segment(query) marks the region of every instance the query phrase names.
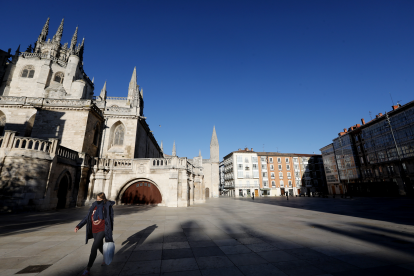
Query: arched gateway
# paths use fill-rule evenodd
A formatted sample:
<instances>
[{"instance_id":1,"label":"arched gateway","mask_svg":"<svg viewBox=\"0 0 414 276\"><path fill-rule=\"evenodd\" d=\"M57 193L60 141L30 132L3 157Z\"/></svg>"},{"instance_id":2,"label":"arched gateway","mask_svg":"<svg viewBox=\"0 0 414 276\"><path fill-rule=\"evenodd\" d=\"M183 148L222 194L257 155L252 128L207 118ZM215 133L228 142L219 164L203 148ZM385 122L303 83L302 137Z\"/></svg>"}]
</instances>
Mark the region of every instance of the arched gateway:
<instances>
[{"instance_id":1,"label":"arched gateway","mask_svg":"<svg viewBox=\"0 0 414 276\"><path fill-rule=\"evenodd\" d=\"M162 197L160 192L154 184L147 181L139 181L134 183L127 188L123 194L121 199L121 203L126 204L158 204L162 202Z\"/></svg>"}]
</instances>

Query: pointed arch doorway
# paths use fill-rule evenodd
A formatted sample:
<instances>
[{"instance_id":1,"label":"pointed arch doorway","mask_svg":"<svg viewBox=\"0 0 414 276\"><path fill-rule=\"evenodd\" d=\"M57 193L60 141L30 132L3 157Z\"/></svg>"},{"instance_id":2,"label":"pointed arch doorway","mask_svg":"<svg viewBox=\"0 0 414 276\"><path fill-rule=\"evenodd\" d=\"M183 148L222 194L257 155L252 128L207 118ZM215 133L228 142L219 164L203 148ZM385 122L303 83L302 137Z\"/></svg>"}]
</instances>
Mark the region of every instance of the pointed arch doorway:
<instances>
[{"instance_id":1,"label":"pointed arch doorway","mask_svg":"<svg viewBox=\"0 0 414 276\"><path fill-rule=\"evenodd\" d=\"M126 204L133 204L131 205L140 204L148 205L153 204L158 204L162 202L162 197L160 192L154 184L147 181L138 181L129 186L125 191L122 196L121 203Z\"/></svg>"}]
</instances>

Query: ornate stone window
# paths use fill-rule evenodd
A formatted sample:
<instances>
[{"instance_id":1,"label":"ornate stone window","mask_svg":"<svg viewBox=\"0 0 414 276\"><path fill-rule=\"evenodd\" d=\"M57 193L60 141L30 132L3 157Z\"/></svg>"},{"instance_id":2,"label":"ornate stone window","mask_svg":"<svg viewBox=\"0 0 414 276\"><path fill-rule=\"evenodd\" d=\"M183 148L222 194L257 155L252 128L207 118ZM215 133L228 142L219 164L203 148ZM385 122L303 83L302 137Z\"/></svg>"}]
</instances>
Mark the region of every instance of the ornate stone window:
<instances>
[{"instance_id":1,"label":"ornate stone window","mask_svg":"<svg viewBox=\"0 0 414 276\"><path fill-rule=\"evenodd\" d=\"M62 72L57 72L56 74L55 72L54 81L59 83L63 83L64 77L64 73Z\"/></svg>"},{"instance_id":2,"label":"ornate stone window","mask_svg":"<svg viewBox=\"0 0 414 276\"><path fill-rule=\"evenodd\" d=\"M23 78L33 78L34 76L35 70L34 66L30 65L28 65L24 67L22 71L21 76Z\"/></svg>"},{"instance_id":3,"label":"ornate stone window","mask_svg":"<svg viewBox=\"0 0 414 276\"><path fill-rule=\"evenodd\" d=\"M119 145L117 146L123 145L124 135L124 126L122 125L118 125L120 126L117 126L114 132L114 140L113 145Z\"/></svg>"}]
</instances>

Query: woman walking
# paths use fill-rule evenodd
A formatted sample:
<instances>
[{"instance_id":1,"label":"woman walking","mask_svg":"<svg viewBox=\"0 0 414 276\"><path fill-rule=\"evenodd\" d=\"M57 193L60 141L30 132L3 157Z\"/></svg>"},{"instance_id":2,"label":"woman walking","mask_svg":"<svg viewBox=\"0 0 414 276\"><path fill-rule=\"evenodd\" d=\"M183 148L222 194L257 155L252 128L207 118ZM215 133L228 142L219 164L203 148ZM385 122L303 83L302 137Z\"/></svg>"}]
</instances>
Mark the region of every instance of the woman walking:
<instances>
[{"instance_id":1,"label":"woman walking","mask_svg":"<svg viewBox=\"0 0 414 276\"><path fill-rule=\"evenodd\" d=\"M75 233L80 229L86 224L86 245L89 239L93 238L94 240L91 250L89 261L85 270L81 276L86 276L90 275L90 270L96 258L98 249L103 255L103 249L104 237L106 242L113 242L112 234L113 228L113 224L114 214L112 206L116 203L115 202L107 200L105 194L101 192L97 196L97 201L94 202L85 218L77 225L75 229ZM101 265L105 265L104 261Z\"/></svg>"}]
</instances>

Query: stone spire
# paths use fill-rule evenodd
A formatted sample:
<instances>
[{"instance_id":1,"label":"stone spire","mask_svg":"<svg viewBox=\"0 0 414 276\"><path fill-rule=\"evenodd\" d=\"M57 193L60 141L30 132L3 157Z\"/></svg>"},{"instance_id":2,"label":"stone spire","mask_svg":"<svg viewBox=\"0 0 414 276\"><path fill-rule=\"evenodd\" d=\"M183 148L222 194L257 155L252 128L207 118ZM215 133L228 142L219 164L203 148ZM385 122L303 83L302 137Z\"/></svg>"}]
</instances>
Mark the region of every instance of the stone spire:
<instances>
[{"instance_id":1,"label":"stone spire","mask_svg":"<svg viewBox=\"0 0 414 276\"><path fill-rule=\"evenodd\" d=\"M72 54L74 53L77 41L78 29L78 28L77 26L74 34L71 40L70 47L70 53Z\"/></svg>"},{"instance_id":2,"label":"stone spire","mask_svg":"<svg viewBox=\"0 0 414 276\"><path fill-rule=\"evenodd\" d=\"M177 156L176 153L176 149L175 140L174 142L172 152L172 156Z\"/></svg>"},{"instance_id":3,"label":"stone spire","mask_svg":"<svg viewBox=\"0 0 414 276\"><path fill-rule=\"evenodd\" d=\"M215 128L215 125L213 128L213 132L210 145L210 161L213 162L219 162L219 145Z\"/></svg>"},{"instance_id":4,"label":"stone spire","mask_svg":"<svg viewBox=\"0 0 414 276\"><path fill-rule=\"evenodd\" d=\"M39 43L41 41L45 41L47 37L49 28L49 22L50 18L48 18L42 30L40 35L39 35L38 39Z\"/></svg>"},{"instance_id":5,"label":"stone spire","mask_svg":"<svg viewBox=\"0 0 414 276\"><path fill-rule=\"evenodd\" d=\"M160 148L163 153L163 142L161 140Z\"/></svg>"},{"instance_id":6,"label":"stone spire","mask_svg":"<svg viewBox=\"0 0 414 276\"><path fill-rule=\"evenodd\" d=\"M79 48L78 54L81 61L83 61L84 45L85 38L83 38Z\"/></svg>"},{"instance_id":7,"label":"stone spire","mask_svg":"<svg viewBox=\"0 0 414 276\"><path fill-rule=\"evenodd\" d=\"M52 41L56 42L60 44L63 32L64 17L61 22L55 35L53 36Z\"/></svg>"},{"instance_id":8,"label":"stone spire","mask_svg":"<svg viewBox=\"0 0 414 276\"><path fill-rule=\"evenodd\" d=\"M128 94L128 98L131 99L133 99L135 94L137 91L137 79L136 68L135 66L133 72L129 85Z\"/></svg>"},{"instance_id":9,"label":"stone spire","mask_svg":"<svg viewBox=\"0 0 414 276\"><path fill-rule=\"evenodd\" d=\"M92 83L94 83L94 76L92 79Z\"/></svg>"},{"instance_id":10,"label":"stone spire","mask_svg":"<svg viewBox=\"0 0 414 276\"><path fill-rule=\"evenodd\" d=\"M106 100L107 92L106 88L107 84L106 86L106 80L104 84L104 85L101 91L100 96L99 96L101 100Z\"/></svg>"},{"instance_id":11,"label":"stone spire","mask_svg":"<svg viewBox=\"0 0 414 276\"><path fill-rule=\"evenodd\" d=\"M201 157L201 150L199 150L199 157Z\"/></svg>"},{"instance_id":12,"label":"stone spire","mask_svg":"<svg viewBox=\"0 0 414 276\"><path fill-rule=\"evenodd\" d=\"M143 88L140 89L140 94L143 99Z\"/></svg>"}]
</instances>

